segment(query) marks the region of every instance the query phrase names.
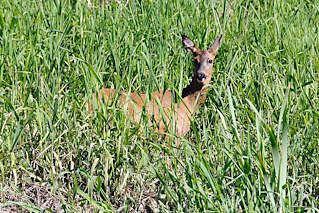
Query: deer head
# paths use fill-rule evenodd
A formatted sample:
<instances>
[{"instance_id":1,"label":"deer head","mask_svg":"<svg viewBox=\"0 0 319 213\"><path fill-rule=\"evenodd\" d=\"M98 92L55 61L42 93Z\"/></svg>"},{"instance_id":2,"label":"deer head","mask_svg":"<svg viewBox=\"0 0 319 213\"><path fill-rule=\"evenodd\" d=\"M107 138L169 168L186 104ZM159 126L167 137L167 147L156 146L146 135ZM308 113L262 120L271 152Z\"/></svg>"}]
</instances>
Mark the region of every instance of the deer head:
<instances>
[{"instance_id":1,"label":"deer head","mask_svg":"<svg viewBox=\"0 0 319 213\"><path fill-rule=\"evenodd\" d=\"M188 52L193 54L194 72L193 80L197 81L199 85L203 86L209 83L212 75L213 69L212 70L214 60L218 50L220 46L223 35L220 35L214 42L209 49L203 51L198 48L193 41L186 36L182 34L182 39L184 47Z\"/></svg>"}]
</instances>

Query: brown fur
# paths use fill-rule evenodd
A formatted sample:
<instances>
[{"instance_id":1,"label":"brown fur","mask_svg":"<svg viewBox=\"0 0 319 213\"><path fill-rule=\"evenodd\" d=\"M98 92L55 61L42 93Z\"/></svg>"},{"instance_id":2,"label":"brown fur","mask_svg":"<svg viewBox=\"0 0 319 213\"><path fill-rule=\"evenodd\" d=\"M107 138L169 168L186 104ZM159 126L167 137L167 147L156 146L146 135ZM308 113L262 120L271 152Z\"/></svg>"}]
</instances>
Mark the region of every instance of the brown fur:
<instances>
[{"instance_id":1,"label":"brown fur","mask_svg":"<svg viewBox=\"0 0 319 213\"><path fill-rule=\"evenodd\" d=\"M144 106L146 113L154 117L154 120L159 124L158 131L160 134L164 134L172 123L175 128L176 135L182 137L190 130L190 121L192 118L192 114L199 108L201 104L205 102L207 89L205 87L210 81L212 74L213 61L219 48L222 34L207 51L201 51L190 39L185 36L182 36L184 47L187 51L193 54L194 59L194 75L190 85L183 89L182 96L182 100L180 103L176 103L176 96L170 91L163 91L165 90L156 91L150 95L151 100L147 99L146 94L130 93L123 91L119 93L119 107L127 109L127 116L135 122L139 122L141 118L141 114ZM104 99L106 103L111 102L116 93L116 90L107 88L102 88L98 94L98 100ZM197 77L200 72L207 77L200 81ZM91 112L93 109L93 105L91 102L90 107Z\"/></svg>"}]
</instances>

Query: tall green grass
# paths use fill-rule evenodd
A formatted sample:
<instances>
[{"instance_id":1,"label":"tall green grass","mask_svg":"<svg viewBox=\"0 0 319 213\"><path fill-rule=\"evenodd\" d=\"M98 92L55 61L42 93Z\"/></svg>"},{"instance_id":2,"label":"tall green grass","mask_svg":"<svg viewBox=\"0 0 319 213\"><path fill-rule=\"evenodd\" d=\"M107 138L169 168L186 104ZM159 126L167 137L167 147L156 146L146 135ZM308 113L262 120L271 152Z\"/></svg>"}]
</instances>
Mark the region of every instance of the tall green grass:
<instances>
[{"instance_id":1,"label":"tall green grass","mask_svg":"<svg viewBox=\"0 0 319 213\"><path fill-rule=\"evenodd\" d=\"M256 211L269 212L318 212L319 204L319 133L319 41L318 37L319 19L319 5L317 1L264 1L260 0L206 1L183 0L143 1L92 1L90 6L84 1L32 1L2 0L0 7L0 209L38 212L43 210L76 212L81 211L95 211L214 212ZM174 90L180 94L183 88L188 84L192 74L191 56L182 48L181 34L186 34L196 42L200 48L207 48L221 32L225 35L214 65L215 70L209 90L206 102L195 116L191 131L182 140L182 146L168 149L166 141L160 138L146 122L135 124L130 122L116 103L104 106L93 114L88 113L87 102L99 88L108 87L134 92L149 93L161 89ZM171 163L169 168L165 162L168 158Z\"/></svg>"}]
</instances>

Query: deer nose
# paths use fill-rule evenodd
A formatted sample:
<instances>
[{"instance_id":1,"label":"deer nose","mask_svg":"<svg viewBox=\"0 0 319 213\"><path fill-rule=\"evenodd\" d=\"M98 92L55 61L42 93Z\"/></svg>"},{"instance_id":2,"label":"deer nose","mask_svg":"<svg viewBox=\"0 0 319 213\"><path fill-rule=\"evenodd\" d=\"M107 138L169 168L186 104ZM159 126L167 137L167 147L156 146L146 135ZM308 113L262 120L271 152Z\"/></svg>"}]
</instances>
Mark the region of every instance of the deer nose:
<instances>
[{"instance_id":1,"label":"deer nose","mask_svg":"<svg viewBox=\"0 0 319 213\"><path fill-rule=\"evenodd\" d=\"M201 81L205 79L206 77L207 76L203 73L198 73L197 76L197 80Z\"/></svg>"}]
</instances>

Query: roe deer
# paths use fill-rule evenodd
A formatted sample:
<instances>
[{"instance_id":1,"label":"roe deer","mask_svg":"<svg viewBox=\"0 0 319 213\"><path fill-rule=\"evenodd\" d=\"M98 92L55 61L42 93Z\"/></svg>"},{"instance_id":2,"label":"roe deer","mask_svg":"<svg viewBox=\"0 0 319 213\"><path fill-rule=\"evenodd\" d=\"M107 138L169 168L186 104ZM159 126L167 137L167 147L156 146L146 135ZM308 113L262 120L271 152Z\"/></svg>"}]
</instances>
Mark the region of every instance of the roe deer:
<instances>
[{"instance_id":1,"label":"roe deer","mask_svg":"<svg viewBox=\"0 0 319 213\"><path fill-rule=\"evenodd\" d=\"M170 91L165 90L156 91L150 95L151 99L149 101L146 94L130 93L123 91L119 92L119 107L127 109L127 116L137 123L140 121L143 108L147 114L151 115L159 126L157 130L160 134L164 134L168 127L173 123L176 135L180 137L185 136L190 129L190 120L192 119L192 115L206 99L207 87L204 86L210 83L213 70L213 63L221 42L223 36L221 35L217 38L209 49L205 51L201 51L192 40L182 34L183 47L193 55L194 73L191 83L187 87L182 90L182 99L180 103L176 103L175 94ZM102 88L98 94L98 102L104 97L105 102L108 103L116 94L116 89ZM90 106L90 110L93 111L93 105L91 102ZM178 139L175 144L178 145L179 141Z\"/></svg>"}]
</instances>

